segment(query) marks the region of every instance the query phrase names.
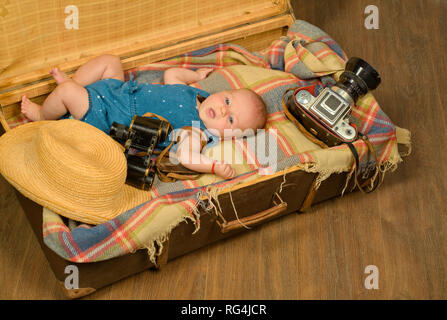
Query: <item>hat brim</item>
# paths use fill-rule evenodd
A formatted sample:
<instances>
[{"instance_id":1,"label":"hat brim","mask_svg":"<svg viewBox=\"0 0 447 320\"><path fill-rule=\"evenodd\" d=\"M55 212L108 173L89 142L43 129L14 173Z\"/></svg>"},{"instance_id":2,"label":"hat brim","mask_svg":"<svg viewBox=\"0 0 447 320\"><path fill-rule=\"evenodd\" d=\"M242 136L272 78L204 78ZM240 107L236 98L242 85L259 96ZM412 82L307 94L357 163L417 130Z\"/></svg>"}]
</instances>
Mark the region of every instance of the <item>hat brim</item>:
<instances>
[{"instance_id":1,"label":"hat brim","mask_svg":"<svg viewBox=\"0 0 447 320\"><path fill-rule=\"evenodd\" d=\"M61 197L57 186L51 182L38 166L38 161L32 158L33 138L37 133L40 127L53 121L39 121L25 124L15 128L3 135L0 139L0 172L10 184L26 197L43 206L65 217L78 221L90 224L100 224L110 220L127 211L151 199L151 195L149 191L144 191L124 184L117 196L112 206L99 208L92 208L86 204L77 202L73 196L73 201L67 201L66 197Z\"/></svg>"}]
</instances>

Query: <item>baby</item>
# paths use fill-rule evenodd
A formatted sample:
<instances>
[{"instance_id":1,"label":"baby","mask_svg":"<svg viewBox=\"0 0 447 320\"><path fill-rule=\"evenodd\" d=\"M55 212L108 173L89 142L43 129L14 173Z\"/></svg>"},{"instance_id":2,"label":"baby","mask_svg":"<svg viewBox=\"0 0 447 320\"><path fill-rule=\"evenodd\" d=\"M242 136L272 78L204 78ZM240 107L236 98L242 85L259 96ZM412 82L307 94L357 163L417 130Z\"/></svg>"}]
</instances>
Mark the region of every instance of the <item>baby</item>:
<instances>
[{"instance_id":1,"label":"baby","mask_svg":"<svg viewBox=\"0 0 447 320\"><path fill-rule=\"evenodd\" d=\"M138 84L132 80L124 83L124 74L119 56L103 55L89 61L78 69L71 79L57 68L49 71L58 85L40 106L23 95L20 110L31 121L59 119L69 113L76 119L86 122L100 129L108 134L112 123L115 122L129 126L134 115L141 116L149 112L165 117L175 129L193 125L194 121L206 130L207 139L216 136L220 139L227 139L244 135L264 127L266 120L266 106L258 95L249 89L227 90L210 95L206 92L188 85L203 79L211 72L212 68L200 68L195 71L182 68L170 68L164 74L165 85ZM209 172L214 173L225 179L232 179L236 173L229 164L212 160L201 154L201 139L203 139L203 130L183 130L177 145L177 157L179 162L186 167L197 172Z\"/></svg>"}]
</instances>

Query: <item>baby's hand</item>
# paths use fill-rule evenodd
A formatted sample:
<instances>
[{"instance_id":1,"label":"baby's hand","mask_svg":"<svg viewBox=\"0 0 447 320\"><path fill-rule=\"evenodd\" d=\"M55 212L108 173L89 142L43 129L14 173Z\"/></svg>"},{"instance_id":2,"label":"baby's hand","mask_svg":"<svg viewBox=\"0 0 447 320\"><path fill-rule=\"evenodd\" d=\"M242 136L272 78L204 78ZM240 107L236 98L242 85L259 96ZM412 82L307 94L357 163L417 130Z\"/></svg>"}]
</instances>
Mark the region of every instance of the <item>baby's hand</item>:
<instances>
[{"instance_id":1,"label":"baby's hand","mask_svg":"<svg viewBox=\"0 0 447 320\"><path fill-rule=\"evenodd\" d=\"M223 163L216 163L215 165L214 172L218 175L224 179L230 179L234 177L235 175L235 171L229 164Z\"/></svg>"},{"instance_id":2,"label":"baby's hand","mask_svg":"<svg viewBox=\"0 0 447 320\"><path fill-rule=\"evenodd\" d=\"M199 80L205 79L208 75L210 73L213 71L213 68L200 68L196 70L196 72L199 76Z\"/></svg>"}]
</instances>

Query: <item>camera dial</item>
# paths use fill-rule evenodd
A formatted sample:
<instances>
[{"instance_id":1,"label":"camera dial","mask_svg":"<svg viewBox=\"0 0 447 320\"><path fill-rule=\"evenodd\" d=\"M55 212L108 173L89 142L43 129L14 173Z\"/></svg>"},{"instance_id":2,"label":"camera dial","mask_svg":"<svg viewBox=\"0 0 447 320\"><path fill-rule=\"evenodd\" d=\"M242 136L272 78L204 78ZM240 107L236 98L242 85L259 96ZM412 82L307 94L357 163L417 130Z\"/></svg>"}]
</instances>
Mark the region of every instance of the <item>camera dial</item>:
<instances>
[{"instance_id":1,"label":"camera dial","mask_svg":"<svg viewBox=\"0 0 447 320\"><path fill-rule=\"evenodd\" d=\"M313 100L313 96L306 90L300 90L296 96L296 99L298 103L305 106L310 102Z\"/></svg>"}]
</instances>

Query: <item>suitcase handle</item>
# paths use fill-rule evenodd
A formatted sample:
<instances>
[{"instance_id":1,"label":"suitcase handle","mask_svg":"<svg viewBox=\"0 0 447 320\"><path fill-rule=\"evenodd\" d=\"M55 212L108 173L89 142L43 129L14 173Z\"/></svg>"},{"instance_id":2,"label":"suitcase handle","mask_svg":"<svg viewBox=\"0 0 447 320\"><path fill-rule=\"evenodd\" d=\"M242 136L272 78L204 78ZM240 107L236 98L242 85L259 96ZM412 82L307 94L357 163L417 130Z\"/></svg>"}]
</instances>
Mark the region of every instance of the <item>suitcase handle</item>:
<instances>
[{"instance_id":1,"label":"suitcase handle","mask_svg":"<svg viewBox=\"0 0 447 320\"><path fill-rule=\"evenodd\" d=\"M231 221L227 222L218 209L218 217L223 221L215 220L219 226L222 233L227 233L231 231L236 230L243 228L251 229L250 227L258 224L264 221L279 215L287 209L287 203L283 201L277 192L275 192L275 196L277 197L280 202L278 203L273 199L275 206L258 213L239 219L235 209L236 218L238 219Z\"/></svg>"}]
</instances>

